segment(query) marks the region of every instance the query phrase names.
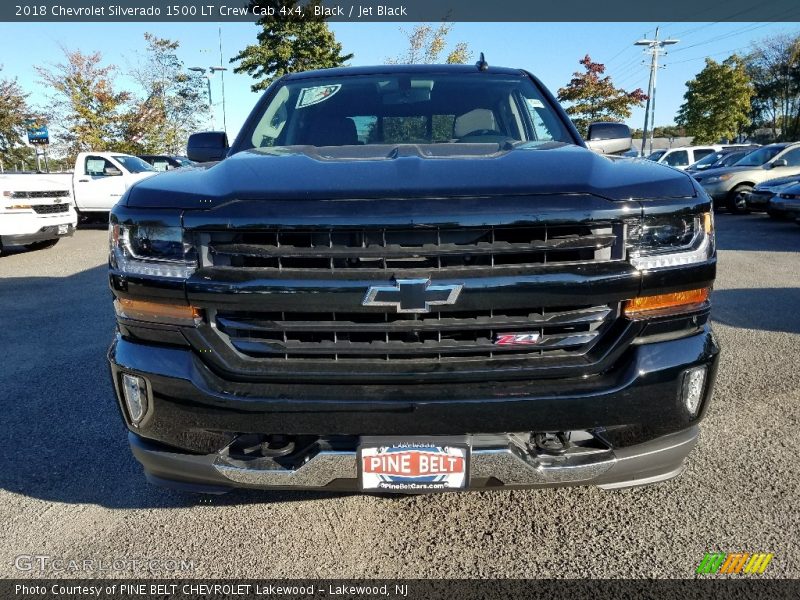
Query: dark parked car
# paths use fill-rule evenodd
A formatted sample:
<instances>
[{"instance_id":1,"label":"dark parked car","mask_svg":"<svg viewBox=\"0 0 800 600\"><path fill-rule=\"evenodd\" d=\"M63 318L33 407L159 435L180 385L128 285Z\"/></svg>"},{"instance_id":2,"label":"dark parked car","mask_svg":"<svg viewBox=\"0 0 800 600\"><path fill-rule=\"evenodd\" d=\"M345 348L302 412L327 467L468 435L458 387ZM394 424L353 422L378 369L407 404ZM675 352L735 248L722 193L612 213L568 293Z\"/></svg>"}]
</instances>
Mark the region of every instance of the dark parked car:
<instances>
[{"instance_id":1,"label":"dark parked car","mask_svg":"<svg viewBox=\"0 0 800 600\"><path fill-rule=\"evenodd\" d=\"M772 218L785 218L784 213L772 205L771 200L778 194L784 190L799 183L800 183L800 174L789 176L771 179L756 185L751 193L747 198L747 209L758 212L767 212Z\"/></svg>"},{"instance_id":2,"label":"dark parked car","mask_svg":"<svg viewBox=\"0 0 800 600\"><path fill-rule=\"evenodd\" d=\"M686 171L691 174L708 170L730 166L734 164L751 152L760 146L754 146L749 148L731 147L727 147L707 156L686 168Z\"/></svg>"},{"instance_id":3,"label":"dark parked car","mask_svg":"<svg viewBox=\"0 0 800 600\"><path fill-rule=\"evenodd\" d=\"M165 171L194 165L195 162L186 157L173 155L138 155L138 157L153 166L158 171Z\"/></svg>"},{"instance_id":4,"label":"dark parked car","mask_svg":"<svg viewBox=\"0 0 800 600\"><path fill-rule=\"evenodd\" d=\"M595 124L585 143L561 107L537 79L523 70L491 67L400 65L332 69L286 75L268 87L230 149L221 131L194 135L188 153L206 166L166 173L134 185L113 210L110 225L110 277L118 329L108 355L120 410L133 452L151 482L189 490L221 493L234 487L415 492L593 484L608 489L660 482L680 474L712 394L719 354L709 319L709 292L717 272L712 202L690 175L658 164L597 154L625 152L632 145L626 125Z\"/></svg>"}]
</instances>

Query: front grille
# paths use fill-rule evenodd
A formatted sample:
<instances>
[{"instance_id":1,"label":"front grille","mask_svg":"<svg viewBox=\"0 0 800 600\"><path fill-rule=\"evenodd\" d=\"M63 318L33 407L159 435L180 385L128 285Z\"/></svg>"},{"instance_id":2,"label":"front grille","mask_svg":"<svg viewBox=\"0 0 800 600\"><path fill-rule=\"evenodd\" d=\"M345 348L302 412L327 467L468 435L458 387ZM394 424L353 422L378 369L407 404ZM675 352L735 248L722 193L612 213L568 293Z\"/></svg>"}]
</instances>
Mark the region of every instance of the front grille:
<instances>
[{"instance_id":1,"label":"front grille","mask_svg":"<svg viewBox=\"0 0 800 600\"><path fill-rule=\"evenodd\" d=\"M67 212L69 208L69 203L58 203L60 204L40 205L33 205L32 207L34 211L38 214L51 214Z\"/></svg>"},{"instance_id":2,"label":"front grille","mask_svg":"<svg viewBox=\"0 0 800 600\"><path fill-rule=\"evenodd\" d=\"M68 190L60 190L56 191L17 191L12 193L12 198L17 199L31 199L54 198L68 197L70 193Z\"/></svg>"},{"instance_id":3,"label":"front grille","mask_svg":"<svg viewBox=\"0 0 800 600\"><path fill-rule=\"evenodd\" d=\"M308 313L300 312L217 312L214 317L217 331L240 353L250 357L286 361L315 360L344 361L421 359L442 361L475 358L501 359L507 357L556 355L563 356L585 351L618 315L616 306L575 306L577 307L434 312L412 315L384 312L375 313L355 312ZM538 333L537 343L517 345L496 345L497 337L504 333Z\"/></svg>"},{"instance_id":4,"label":"front grille","mask_svg":"<svg viewBox=\"0 0 800 600\"><path fill-rule=\"evenodd\" d=\"M376 270L393 272L399 269L421 269L437 272L468 267L494 268L604 261L621 259L623 255L622 224L594 223L590 225L560 225L441 227L346 229L280 229L233 232L211 232L201 237L206 253L207 266L253 268L272 270L295 269L309 271Z\"/></svg>"}]
</instances>

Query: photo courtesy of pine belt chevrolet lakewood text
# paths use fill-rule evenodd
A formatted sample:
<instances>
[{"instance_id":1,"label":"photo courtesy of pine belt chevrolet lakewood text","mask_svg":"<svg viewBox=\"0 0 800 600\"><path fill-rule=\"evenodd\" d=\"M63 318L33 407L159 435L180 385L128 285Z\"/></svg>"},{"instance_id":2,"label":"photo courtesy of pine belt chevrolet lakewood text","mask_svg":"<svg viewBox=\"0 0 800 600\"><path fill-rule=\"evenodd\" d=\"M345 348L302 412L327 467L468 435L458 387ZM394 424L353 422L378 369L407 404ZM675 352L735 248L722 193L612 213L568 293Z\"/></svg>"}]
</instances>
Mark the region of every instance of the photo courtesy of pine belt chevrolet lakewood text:
<instances>
[{"instance_id":1,"label":"photo courtesy of pine belt chevrolet lakewood text","mask_svg":"<svg viewBox=\"0 0 800 600\"><path fill-rule=\"evenodd\" d=\"M632 147L628 127L617 123L592 124L585 143L560 106L536 78L522 70L490 66L482 59L475 65L351 67L292 74L279 79L264 93L230 148L223 132L197 133L189 140L188 157L202 164L141 179L128 188L110 216L110 279L118 328L107 357L132 451L152 483L190 491L221 493L236 487L412 493L473 489L587 485L608 489L657 483L680 474L712 395L720 352L709 323L709 296L716 272L714 220L709 196L689 174L650 161L617 157Z\"/></svg>"}]
</instances>

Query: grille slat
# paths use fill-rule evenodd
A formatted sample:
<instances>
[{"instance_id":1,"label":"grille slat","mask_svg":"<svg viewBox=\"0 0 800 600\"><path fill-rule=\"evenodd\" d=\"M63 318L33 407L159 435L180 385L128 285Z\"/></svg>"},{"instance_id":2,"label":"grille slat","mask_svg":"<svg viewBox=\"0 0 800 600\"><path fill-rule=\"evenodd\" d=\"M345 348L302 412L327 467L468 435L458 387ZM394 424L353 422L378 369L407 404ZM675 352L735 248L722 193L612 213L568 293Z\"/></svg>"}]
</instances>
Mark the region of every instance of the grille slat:
<instances>
[{"instance_id":1,"label":"grille slat","mask_svg":"<svg viewBox=\"0 0 800 600\"><path fill-rule=\"evenodd\" d=\"M290 320L276 320L240 317L234 318L218 315L216 323L227 331L244 331L257 332L280 331L305 332L355 332L362 331L376 332L443 331L527 328L539 326L543 324L551 326L604 322L611 312L611 308L604 306L582 309L545 314L533 313L517 316L479 316L467 318L442 317L442 313L433 313L430 318L420 319L403 319L387 322L383 319L379 322L348 320L348 315L337 315L335 320L312 320L311 315L304 315L306 319Z\"/></svg>"},{"instance_id":2,"label":"grille slat","mask_svg":"<svg viewBox=\"0 0 800 600\"><path fill-rule=\"evenodd\" d=\"M68 190L60 190L56 191L17 191L12 193L12 198L17 199L30 199L53 198L69 197L70 193Z\"/></svg>"},{"instance_id":3,"label":"grille slat","mask_svg":"<svg viewBox=\"0 0 800 600\"><path fill-rule=\"evenodd\" d=\"M502 353L510 353L531 350L521 346L497 346L488 338L480 338L476 341L464 342L449 341L403 342L398 341L352 342L348 341L328 342L300 342L292 341L284 342L276 341L272 342L258 341L242 338L231 338L232 345L241 351L257 355L269 355L300 354L304 356L329 355L335 354L343 358L349 355L378 355L382 354L397 355L439 354L444 355ZM584 345L597 337L597 332L576 334L566 334L547 336L535 345L537 350L559 348Z\"/></svg>"},{"instance_id":4,"label":"grille slat","mask_svg":"<svg viewBox=\"0 0 800 600\"><path fill-rule=\"evenodd\" d=\"M409 316L393 313L302 313L298 312L260 313L219 312L214 316L217 329L241 354L262 359L353 359L430 358L439 360L457 357L483 356L495 359L510 355L543 355L558 350L579 350L594 342L616 316L615 308L608 306L585 306L558 310L503 310L440 312ZM504 333L534 333L540 335L536 343L503 346L494 342Z\"/></svg>"},{"instance_id":5,"label":"grille slat","mask_svg":"<svg viewBox=\"0 0 800 600\"><path fill-rule=\"evenodd\" d=\"M224 231L210 232L207 248L210 266L271 269L276 270L295 269L333 271L345 269L363 269L392 270L400 268L422 268L440 272L466 267L496 267L607 261L621 258L619 226L609 223L595 223L588 225L545 225L458 227L420 227L412 229L397 229L382 227L366 229L327 228L313 229L283 229L230 232Z\"/></svg>"},{"instance_id":6,"label":"grille slat","mask_svg":"<svg viewBox=\"0 0 800 600\"><path fill-rule=\"evenodd\" d=\"M435 256L462 255L465 251L465 247L453 244L445 245L427 244L416 247L395 245L379 246L367 246L362 248L332 247L325 248L288 246L272 247L249 244L220 244L209 247L211 254L219 255L240 256L269 258L278 256L285 257L329 258L401 258L416 257L416 255ZM582 250L591 249L595 250L612 247L616 240L616 236L589 236L569 238L559 238L537 243L480 242L470 246L468 251L472 254L499 254L549 250Z\"/></svg>"},{"instance_id":7,"label":"grille slat","mask_svg":"<svg viewBox=\"0 0 800 600\"><path fill-rule=\"evenodd\" d=\"M33 205L32 207L34 211L38 214L55 214L60 213L67 212L69 208L69 203L58 203L60 204L40 205Z\"/></svg>"}]
</instances>

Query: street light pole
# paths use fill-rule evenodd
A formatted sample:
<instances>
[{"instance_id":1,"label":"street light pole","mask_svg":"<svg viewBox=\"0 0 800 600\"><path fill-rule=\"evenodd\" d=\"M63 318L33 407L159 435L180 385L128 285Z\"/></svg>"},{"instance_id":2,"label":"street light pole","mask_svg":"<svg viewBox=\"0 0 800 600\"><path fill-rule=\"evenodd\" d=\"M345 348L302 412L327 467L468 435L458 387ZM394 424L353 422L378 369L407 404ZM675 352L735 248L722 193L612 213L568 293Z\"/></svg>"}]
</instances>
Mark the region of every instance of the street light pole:
<instances>
[{"instance_id":1,"label":"street light pole","mask_svg":"<svg viewBox=\"0 0 800 600\"><path fill-rule=\"evenodd\" d=\"M226 112L225 95L224 74L224 70L228 70L223 68L221 72L222 103L223 117L223 128L227 134ZM221 25L218 29L219 43L219 56L220 60L219 64L224 65L222 47L222 42Z\"/></svg>"},{"instance_id":2,"label":"street light pole","mask_svg":"<svg viewBox=\"0 0 800 600\"><path fill-rule=\"evenodd\" d=\"M653 149L653 134L655 118L655 107L656 85L658 62L659 55L668 53L664 50L665 46L676 44L680 41L676 39L671 39L659 40L659 28L657 26L654 39L650 39L644 38L636 41L634 45L641 46L647 46L645 52L651 55L650 74L648 86L648 97L645 109L645 117L642 138L641 156L646 156L646 143L648 136L648 127L652 128L649 130L650 146L650 153Z\"/></svg>"}]
</instances>

